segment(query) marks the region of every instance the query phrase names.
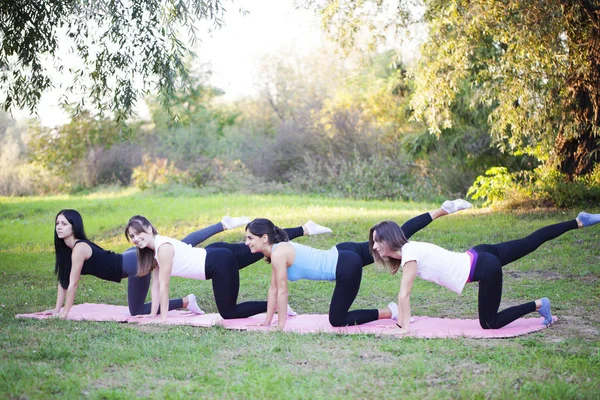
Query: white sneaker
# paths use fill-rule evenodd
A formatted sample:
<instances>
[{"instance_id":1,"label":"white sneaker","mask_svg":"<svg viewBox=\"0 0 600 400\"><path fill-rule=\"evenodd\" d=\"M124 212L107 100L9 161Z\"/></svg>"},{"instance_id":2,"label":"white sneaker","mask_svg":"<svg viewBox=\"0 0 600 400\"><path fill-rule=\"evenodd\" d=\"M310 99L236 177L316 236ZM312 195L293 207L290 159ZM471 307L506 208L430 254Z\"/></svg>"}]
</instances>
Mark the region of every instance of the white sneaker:
<instances>
[{"instance_id":1,"label":"white sneaker","mask_svg":"<svg viewBox=\"0 0 600 400\"><path fill-rule=\"evenodd\" d=\"M235 228L241 226L246 225L251 222L249 217L244 216L240 217L236 217L224 216L221 222L223 225L227 230Z\"/></svg>"},{"instance_id":2,"label":"white sneaker","mask_svg":"<svg viewBox=\"0 0 600 400\"><path fill-rule=\"evenodd\" d=\"M463 210L468 209L472 207L472 204L462 199L456 199L456 200L449 201L451 200L444 201L444 202L441 207L441 208L449 214L450 214Z\"/></svg>"},{"instance_id":3,"label":"white sneaker","mask_svg":"<svg viewBox=\"0 0 600 400\"><path fill-rule=\"evenodd\" d=\"M289 304L287 306L287 310L286 312L287 316L297 316L297 313L291 308Z\"/></svg>"},{"instance_id":4,"label":"white sneaker","mask_svg":"<svg viewBox=\"0 0 600 400\"><path fill-rule=\"evenodd\" d=\"M200 309L197 303L196 298L194 294L190 294L186 297L188 297L188 304L187 309L193 313L195 314L202 315L206 313Z\"/></svg>"},{"instance_id":5,"label":"white sneaker","mask_svg":"<svg viewBox=\"0 0 600 400\"><path fill-rule=\"evenodd\" d=\"M388 303L388 307L391 311L392 315L391 319L396 320L398 319L398 307L397 303L393 302Z\"/></svg>"},{"instance_id":6,"label":"white sneaker","mask_svg":"<svg viewBox=\"0 0 600 400\"><path fill-rule=\"evenodd\" d=\"M320 225L311 220L309 220L305 225L307 229L309 235L314 235L326 233L332 233L331 229Z\"/></svg>"}]
</instances>

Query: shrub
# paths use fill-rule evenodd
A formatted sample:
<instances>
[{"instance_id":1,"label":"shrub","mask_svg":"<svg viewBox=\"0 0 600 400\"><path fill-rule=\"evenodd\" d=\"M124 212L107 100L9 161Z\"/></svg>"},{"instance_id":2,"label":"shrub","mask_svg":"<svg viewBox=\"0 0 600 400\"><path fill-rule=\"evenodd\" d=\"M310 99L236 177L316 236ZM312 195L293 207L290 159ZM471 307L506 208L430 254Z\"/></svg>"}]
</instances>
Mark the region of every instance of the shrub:
<instances>
[{"instance_id":1,"label":"shrub","mask_svg":"<svg viewBox=\"0 0 600 400\"><path fill-rule=\"evenodd\" d=\"M360 199L379 199L412 200L424 197L425 193L431 190L431 186L427 180L416 178L407 163L395 162L391 159L373 156L368 159L361 158L356 151L354 157L349 160L340 159L332 157L324 160L306 158L306 170L294 173L291 182L292 188L317 194L339 196Z\"/></svg>"}]
</instances>

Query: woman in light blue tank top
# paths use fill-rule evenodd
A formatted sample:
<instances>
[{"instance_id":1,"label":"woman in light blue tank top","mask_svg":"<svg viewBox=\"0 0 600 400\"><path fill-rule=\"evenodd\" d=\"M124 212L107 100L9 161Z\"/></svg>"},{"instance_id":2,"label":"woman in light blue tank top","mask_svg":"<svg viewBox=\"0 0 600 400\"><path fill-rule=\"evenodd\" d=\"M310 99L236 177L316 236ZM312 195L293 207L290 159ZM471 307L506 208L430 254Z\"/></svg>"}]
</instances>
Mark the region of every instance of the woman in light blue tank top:
<instances>
[{"instance_id":1,"label":"woman in light blue tank top","mask_svg":"<svg viewBox=\"0 0 600 400\"><path fill-rule=\"evenodd\" d=\"M362 277L362 268L373 263L374 259L369 250L369 242L356 243L352 242L340 243L328 250L321 250L298 244L289 242L285 232L273 224L269 219L254 219L246 228L246 244L253 253L263 253L267 261L272 264L273 270L267 304L267 315L262 325L269 326L275 313L278 312L278 328L283 329L285 325L285 312L288 300L288 280L293 281L301 279L335 281L335 286L329 309L329 322L336 327L362 324L380 319L397 318L397 306L395 302L391 303L386 307L378 309L349 310L358 293ZM461 199L445 202L441 208L418 216L406 222L402 228L408 238L437 218L470 207L469 203Z\"/></svg>"}]
</instances>

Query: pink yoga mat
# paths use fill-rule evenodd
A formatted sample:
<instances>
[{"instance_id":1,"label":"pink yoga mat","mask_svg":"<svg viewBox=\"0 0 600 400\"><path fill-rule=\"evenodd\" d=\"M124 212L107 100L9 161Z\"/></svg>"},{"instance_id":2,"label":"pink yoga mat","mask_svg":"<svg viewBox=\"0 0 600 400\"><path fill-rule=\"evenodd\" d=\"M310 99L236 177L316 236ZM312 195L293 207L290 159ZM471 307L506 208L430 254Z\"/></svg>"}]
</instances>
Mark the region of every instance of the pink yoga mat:
<instances>
[{"instance_id":1,"label":"pink yoga mat","mask_svg":"<svg viewBox=\"0 0 600 400\"><path fill-rule=\"evenodd\" d=\"M485 330L480 327L477 319L451 319L416 316L411 324L410 336L424 338L449 338L458 337L481 338L502 338L513 337L538 331L547 327L542 324L543 318L522 318L500 329L494 330ZM380 320L361 325L338 328L333 327L329 324L327 315L317 314L306 314L287 318L285 332L307 333L370 334L381 336L399 336L399 329L394 320ZM256 326L264 320L264 315L259 315L249 318L230 320L224 320L217 314L196 315L187 311L175 310L169 312L166 324L173 325L185 325L205 327L219 325L228 329L266 332L275 328ZM72 308L68 319L78 321L111 321L143 324L152 323L156 321L141 317L131 317L127 307L110 305L85 303L77 305ZM26 318L45 319L51 317L34 314L17 314L16 318ZM277 316L272 323L276 325Z\"/></svg>"}]
</instances>

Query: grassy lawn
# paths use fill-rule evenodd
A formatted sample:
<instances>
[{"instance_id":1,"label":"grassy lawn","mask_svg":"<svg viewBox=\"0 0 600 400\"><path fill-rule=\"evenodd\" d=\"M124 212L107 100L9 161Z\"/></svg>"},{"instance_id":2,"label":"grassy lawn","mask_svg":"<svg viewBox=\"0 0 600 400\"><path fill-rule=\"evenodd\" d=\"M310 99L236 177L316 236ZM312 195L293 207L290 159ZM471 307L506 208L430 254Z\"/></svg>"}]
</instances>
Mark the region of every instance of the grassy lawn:
<instances>
[{"instance_id":1,"label":"grassy lawn","mask_svg":"<svg viewBox=\"0 0 600 400\"><path fill-rule=\"evenodd\" d=\"M141 193L132 190L77 197L0 198L0 398L77 398L110 399L138 397L149 398L558 398L598 398L600 391L599 289L600 265L600 226L568 233L505 268L502 308L545 296L550 298L559 321L547 330L514 339L446 339L382 338L366 335L299 334L230 331L220 328L204 328L20 319L13 315L53 308L56 295L53 248L54 217L61 208L74 208L82 212L88 236L101 246L119 252L129 247L122 232L128 218L137 213L147 216L161 234L180 238L197 228L217 222L224 214L268 217L282 227L298 226L310 219L332 228L334 234L300 238L298 242L324 249L342 241L365 241L370 227L385 218L402 222L439 205L418 203L370 202L303 197L229 195L204 197ZM476 209L439 219L413 238L461 251L480 243L492 243L519 238L545 225L574 218L580 210L538 211L515 214ZM413 290L411 305L414 315L476 318L477 284L467 285L462 295L418 279ZM364 269L363 283L354 307L380 307L396 299L400 280L373 265ZM290 283L290 304L299 313L327 313L333 283L301 281ZM80 283L75 304L87 302L126 305L126 282L116 284L85 276ZM263 261L241 271L240 301L266 299L270 269ZM173 278L171 295L195 293L202 309L216 313L210 282ZM241 241L242 228L216 235L212 240Z\"/></svg>"}]
</instances>

